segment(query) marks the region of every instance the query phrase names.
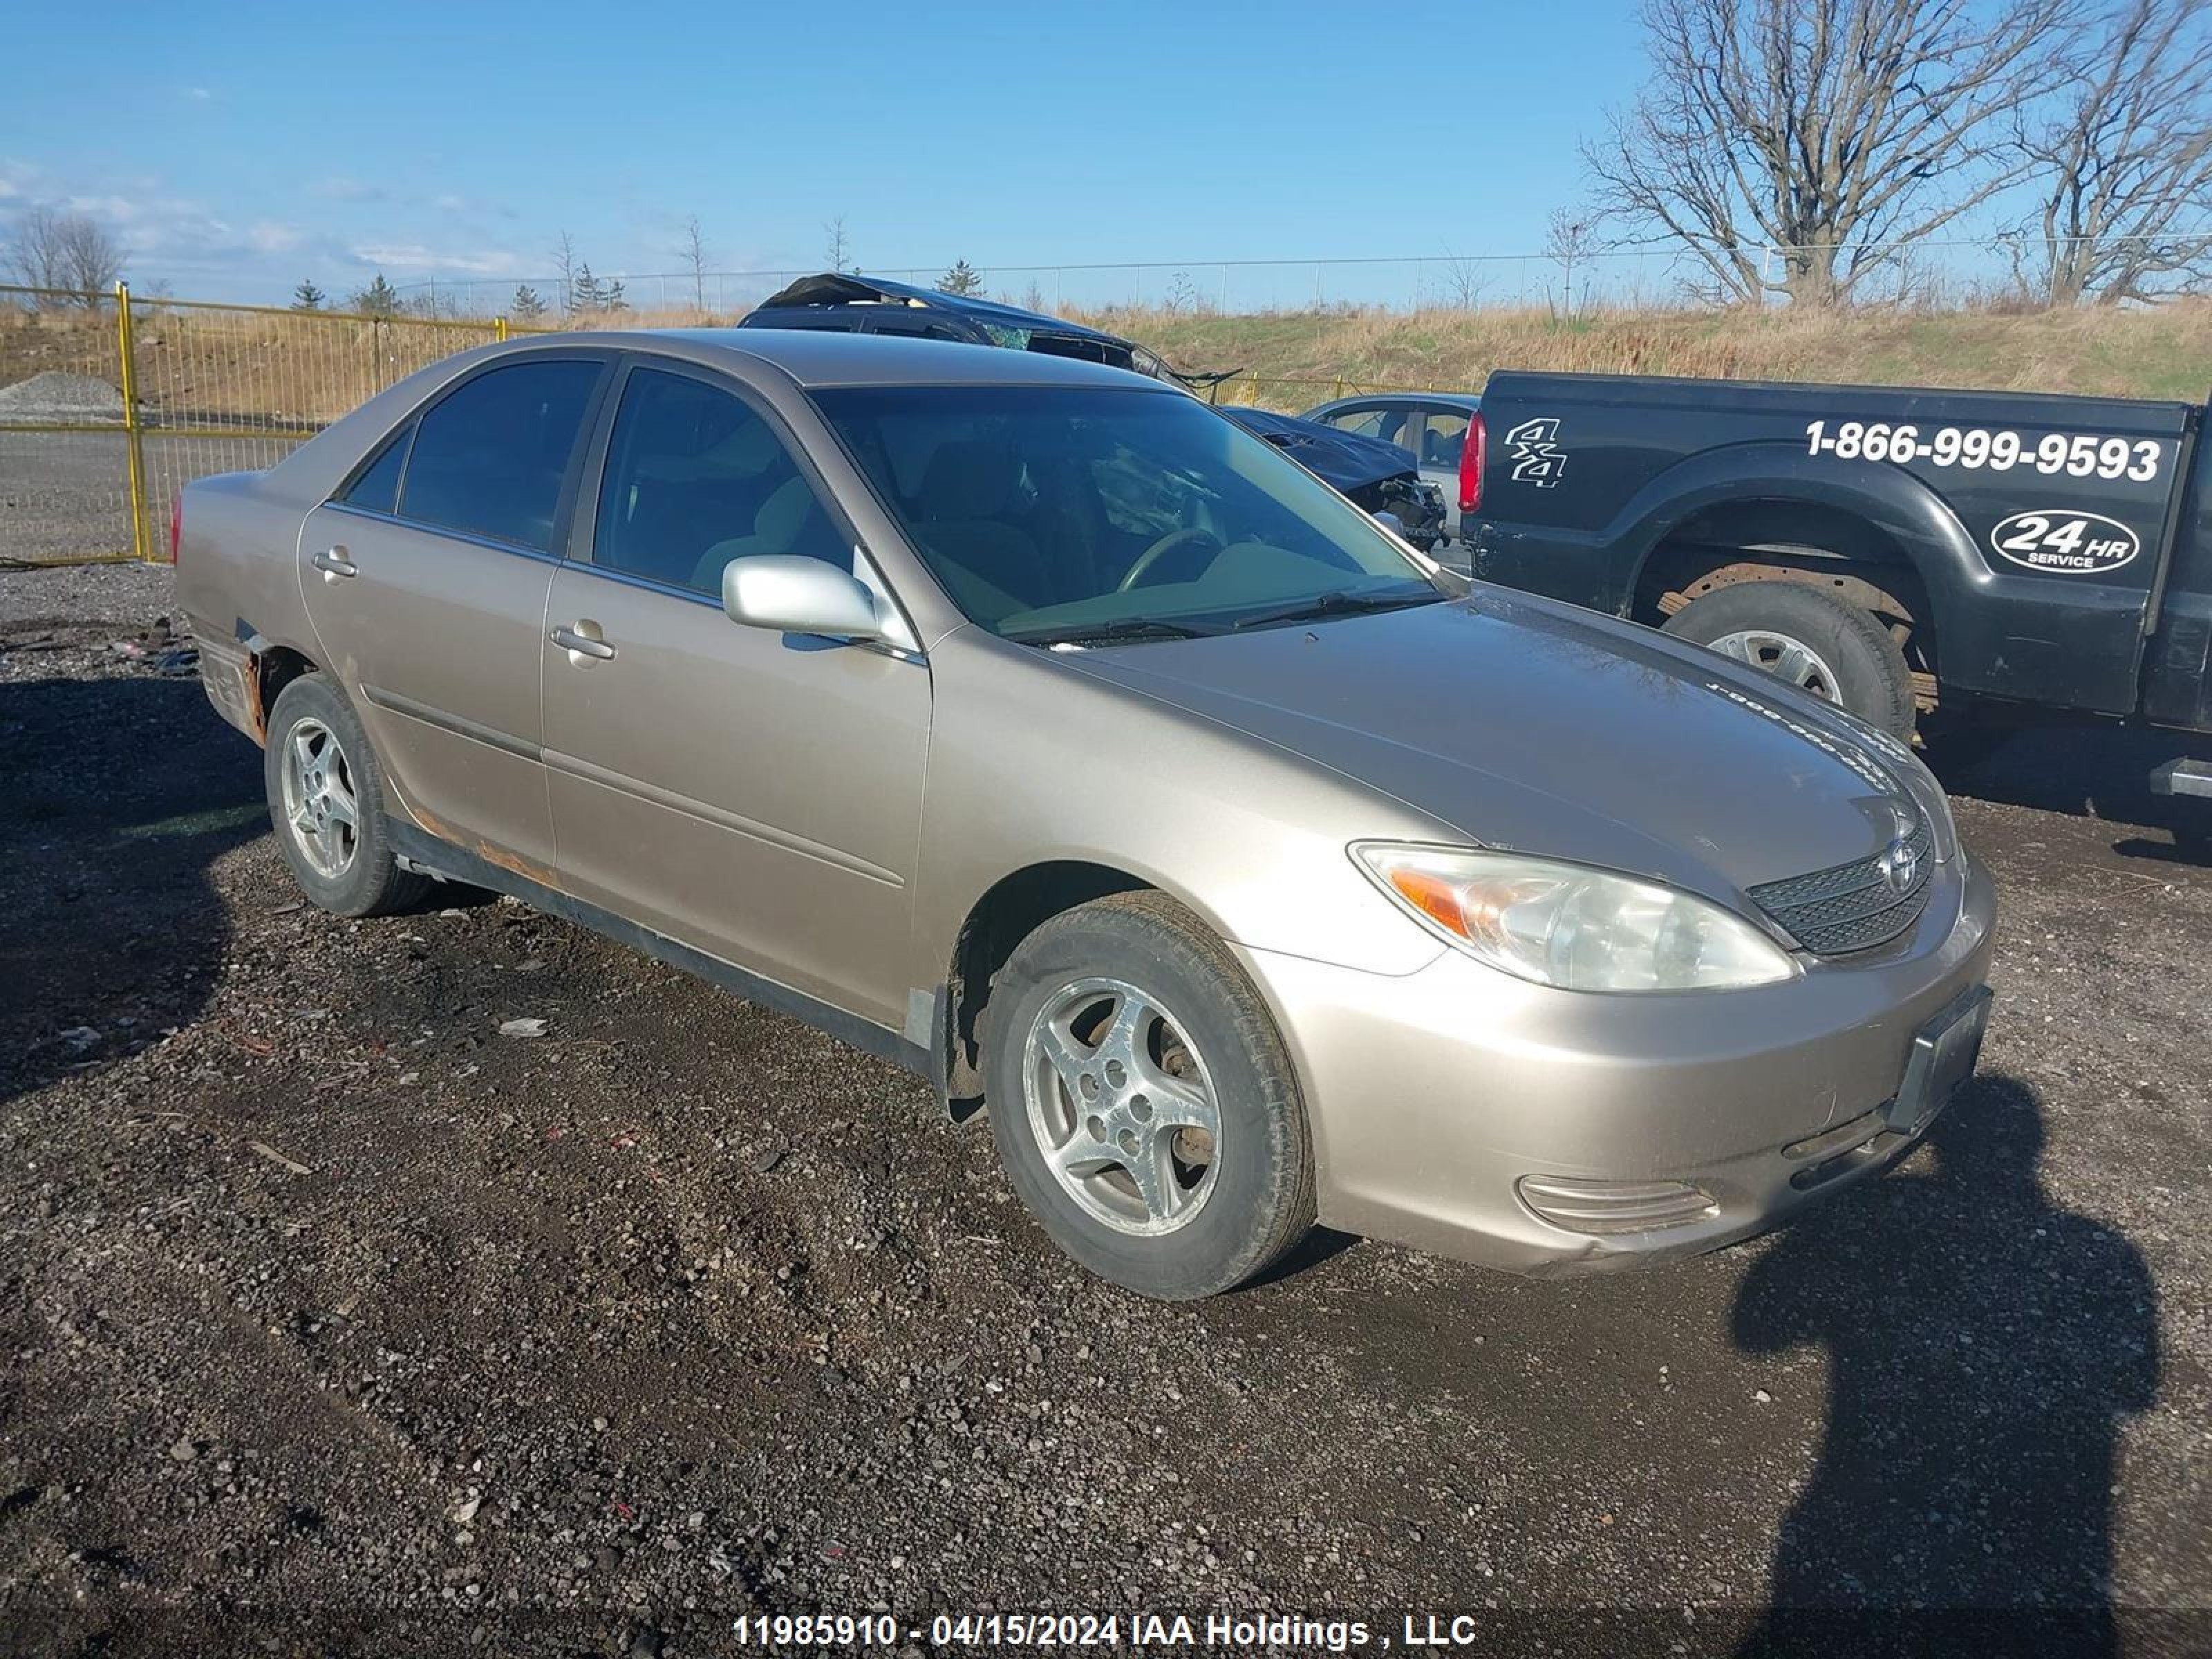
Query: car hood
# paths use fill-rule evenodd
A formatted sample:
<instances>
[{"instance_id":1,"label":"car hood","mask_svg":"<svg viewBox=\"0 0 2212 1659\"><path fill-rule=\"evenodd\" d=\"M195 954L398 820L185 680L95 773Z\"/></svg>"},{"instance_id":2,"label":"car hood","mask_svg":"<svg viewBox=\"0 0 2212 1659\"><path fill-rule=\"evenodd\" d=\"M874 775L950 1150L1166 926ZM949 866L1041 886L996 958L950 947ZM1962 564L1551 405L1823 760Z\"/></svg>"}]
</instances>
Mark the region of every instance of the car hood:
<instances>
[{"instance_id":1,"label":"car hood","mask_svg":"<svg viewBox=\"0 0 2212 1659\"><path fill-rule=\"evenodd\" d=\"M1388 793L1474 842L1635 872L1729 902L1745 888L1872 856L1898 833L1897 806L1914 800L1904 775L1918 768L1899 747L1893 757L1830 712L1754 673L1638 628L1492 588L1460 601L1218 637L1066 653L1067 665L1279 747Z\"/></svg>"}]
</instances>

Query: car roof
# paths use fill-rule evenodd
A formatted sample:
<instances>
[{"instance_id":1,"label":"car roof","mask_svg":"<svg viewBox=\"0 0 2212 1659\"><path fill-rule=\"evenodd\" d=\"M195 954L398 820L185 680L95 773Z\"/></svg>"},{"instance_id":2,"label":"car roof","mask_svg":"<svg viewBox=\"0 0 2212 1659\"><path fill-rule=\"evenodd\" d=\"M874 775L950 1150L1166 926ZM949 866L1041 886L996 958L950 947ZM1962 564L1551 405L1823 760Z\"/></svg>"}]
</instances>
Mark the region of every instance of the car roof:
<instances>
[{"instance_id":1,"label":"car roof","mask_svg":"<svg viewBox=\"0 0 2212 1659\"><path fill-rule=\"evenodd\" d=\"M1461 405L1471 410L1480 405L1480 394L1461 392L1399 391L1348 395L1337 398L1332 398L1315 407L1321 409L1332 409L1345 405L1384 404Z\"/></svg>"},{"instance_id":2,"label":"car roof","mask_svg":"<svg viewBox=\"0 0 2212 1659\"><path fill-rule=\"evenodd\" d=\"M1151 377L1085 361L966 343L823 330L716 327L589 332L533 337L525 349L553 342L656 353L705 363L720 361L740 370L763 364L775 368L801 387L910 385L1018 385L1085 386L1132 390L1160 390L1164 383Z\"/></svg>"}]
</instances>

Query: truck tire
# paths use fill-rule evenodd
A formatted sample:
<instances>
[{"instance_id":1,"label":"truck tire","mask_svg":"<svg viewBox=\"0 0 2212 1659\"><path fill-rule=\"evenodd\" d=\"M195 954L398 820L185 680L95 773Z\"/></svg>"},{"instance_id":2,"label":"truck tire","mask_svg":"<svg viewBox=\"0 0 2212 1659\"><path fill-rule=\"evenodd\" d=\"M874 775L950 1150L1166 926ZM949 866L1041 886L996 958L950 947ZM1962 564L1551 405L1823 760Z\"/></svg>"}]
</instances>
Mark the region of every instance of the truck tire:
<instances>
[{"instance_id":1,"label":"truck tire","mask_svg":"<svg viewBox=\"0 0 2212 1659\"><path fill-rule=\"evenodd\" d=\"M1761 580L1724 586L1693 601L1664 623L1664 630L1759 668L1908 741L1913 731L1915 703L1910 672L1898 642L1872 614L1820 589L1784 580Z\"/></svg>"},{"instance_id":2,"label":"truck tire","mask_svg":"<svg viewBox=\"0 0 2212 1659\"><path fill-rule=\"evenodd\" d=\"M383 810L383 773L365 732L348 704L319 673L310 673L285 684L269 715L264 780L273 827L283 854L305 895L319 908L342 917L360 918L403 911L420 902L431 884L428 877L399 868L391 846Z\"/></svg>"},{"instance_id":3,"label":"truck tire","mask_svg":"<svg viewBox=\"0 0 2212 1659\"><path fill-rule=\"evenodd\" d=\"M1224 1292L1261 1273L1304 1236L1316 1218L1316 1170L1308 1127L1291 1061L1267 1008L1228 950L1184 908L1158 892L1138 891L1106 897L1047 920L1022 942L994 981L985 1062L990 1126L1009 1180L1024 1203L1061 1249L1097 1275L1150 1297L1184 1301Z\"/></svg>"}]
</instances>

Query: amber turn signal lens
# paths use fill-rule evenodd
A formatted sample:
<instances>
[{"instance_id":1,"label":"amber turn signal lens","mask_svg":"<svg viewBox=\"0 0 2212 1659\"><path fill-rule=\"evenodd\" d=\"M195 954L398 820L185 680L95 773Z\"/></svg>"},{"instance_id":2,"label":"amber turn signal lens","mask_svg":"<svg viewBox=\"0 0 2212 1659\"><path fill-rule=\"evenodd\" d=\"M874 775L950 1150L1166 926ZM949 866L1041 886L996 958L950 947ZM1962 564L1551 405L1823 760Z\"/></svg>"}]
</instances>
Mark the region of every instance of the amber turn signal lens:
<instances>
[{"instance_id":1,"label":"amber turn signal lens","mask_svg":"<svg viewBox=\"0 0 2212 1659\"><path fill-rule=\"evenodd\" d=\"M1388 878L1393 889L1408 905L1462 939L1468 934L1457 884L1421 869L1401 866L1390 871Z\"/></svg>"}]
</instances>

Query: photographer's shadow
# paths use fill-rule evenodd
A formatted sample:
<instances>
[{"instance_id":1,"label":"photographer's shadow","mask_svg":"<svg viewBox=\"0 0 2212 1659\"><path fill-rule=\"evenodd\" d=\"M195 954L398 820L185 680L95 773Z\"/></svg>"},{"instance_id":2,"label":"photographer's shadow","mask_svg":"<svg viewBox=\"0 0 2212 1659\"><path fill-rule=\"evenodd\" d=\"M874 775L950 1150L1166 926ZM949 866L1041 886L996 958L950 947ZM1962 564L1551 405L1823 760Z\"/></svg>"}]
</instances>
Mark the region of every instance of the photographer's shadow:
<instances>
[{"instance_id":1,"label":"photographer's shadow","mask_svg":"<svg viewBox=\"0 0 2212 1659\"><path fill-rule=\"evenodd\" d=\"M1934 1173L1894 1176L1785 1233L1749 1273L1733 1311L1734 1336L1743 1349L1764 1353L1820 1344L1828 1350L1832 1388L1820 1461L1781 1529L1773 1567L1771 1613L1752 1651L1800 1647L1814 1632L1903 1634L1924 1626L1898 1611L1969 1609L2011 1620L2031 1609L2072 1652L2112 1650L2111 1528L2117 1441L2123 1418L2150 1406L2158 1387L2156 1295L2144 1261L2121 1233L2052 1205L2036 1176L2045 1134L2034 1094L2014 1079L1985 1076L1966 1088L1930 1129Z\"/></svg>"}]
</instances>

